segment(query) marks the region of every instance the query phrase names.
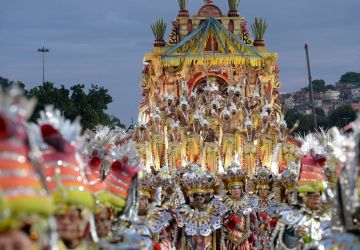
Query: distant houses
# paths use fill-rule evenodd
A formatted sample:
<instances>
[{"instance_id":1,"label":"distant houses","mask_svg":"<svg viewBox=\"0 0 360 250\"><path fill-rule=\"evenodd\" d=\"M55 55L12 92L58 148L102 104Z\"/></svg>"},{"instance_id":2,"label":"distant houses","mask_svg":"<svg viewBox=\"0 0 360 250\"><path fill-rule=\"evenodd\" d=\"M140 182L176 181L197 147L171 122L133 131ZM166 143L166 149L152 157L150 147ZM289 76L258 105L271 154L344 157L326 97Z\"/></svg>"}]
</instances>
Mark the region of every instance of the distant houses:
<instances>
[{"instance_id":1,"label":"distant houses","mask_svg":"<svg viewBox=\"0 0 360 250\"><path fill-rule=\"evenodd\" d=\"M354 110L359 110L360 104L360 82L354 82L350 83L346 82L339 82L334 85L327 85L322 88L314 90L314 106L317 108L321 108L327 114L332 110L340 106L345 105L351 105ZM311 114L311 103L309 89L306 87L295 92L289 93L282 93L280 96L280 100L283 105L290 96L293 96L294 101L290 108L302 113L307 114Z\"/></svg>"}]
</instances>

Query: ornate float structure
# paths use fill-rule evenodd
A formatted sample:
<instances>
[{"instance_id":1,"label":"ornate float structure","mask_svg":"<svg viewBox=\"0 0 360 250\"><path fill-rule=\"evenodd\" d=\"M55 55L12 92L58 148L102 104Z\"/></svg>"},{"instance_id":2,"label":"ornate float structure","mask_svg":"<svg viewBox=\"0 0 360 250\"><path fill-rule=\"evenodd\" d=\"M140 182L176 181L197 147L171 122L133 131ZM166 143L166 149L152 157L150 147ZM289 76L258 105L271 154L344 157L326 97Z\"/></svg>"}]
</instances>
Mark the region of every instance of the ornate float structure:
<instances>
[{"instance_id":1,"label":"ornate float structure","mask_svg":"<svg viewBox=\"0 0 360 250\"><path fill-rule=\"evenodd\" d=\"M239 15L238 8L239 1L229 1L229 10L226 15L211 1L206 1L194 16L189 15L185 1L179 1L180 10L176 18L172 23L172 28L168 41L163 41L166 25L161 18L152 26L155 37L153 50L144 56L144 66L141 85L143 98L140 105L139 126L134 137L142 157L142 162L148 169L152 166L159 170L165 164L172 172L190 162L200 164L203 168L215 173L225 170L235 160L246 166L249 174L253 175L258 165L266 166L276 174L295 159L296 146L288 136L289 131L284 120L281 104L278 99L280 84L276 53L268 51L264 41L264 35L267 26L264 20L257 17L251 26L254 36L252 40L245 18Z\"/></svg>"}]
</instances>

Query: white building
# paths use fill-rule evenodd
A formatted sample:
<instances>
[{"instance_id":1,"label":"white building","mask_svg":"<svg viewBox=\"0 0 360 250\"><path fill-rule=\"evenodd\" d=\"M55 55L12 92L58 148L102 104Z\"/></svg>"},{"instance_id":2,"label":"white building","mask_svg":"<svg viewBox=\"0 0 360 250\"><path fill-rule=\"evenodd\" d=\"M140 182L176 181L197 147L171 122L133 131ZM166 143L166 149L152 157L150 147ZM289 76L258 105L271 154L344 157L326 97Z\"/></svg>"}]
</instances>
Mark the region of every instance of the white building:
<instances>
[{"instance_id":1,"label":"white building","mask_svg":"<svg viewBox=\"0 0 360 250\"><path fill-rule=\"evenodd\" d=\"M327 100L338 100L340 97L340 93L341 95L340 91L334 90L329 90L325 91L324 99Z\"/></svg>"}]
</instances>

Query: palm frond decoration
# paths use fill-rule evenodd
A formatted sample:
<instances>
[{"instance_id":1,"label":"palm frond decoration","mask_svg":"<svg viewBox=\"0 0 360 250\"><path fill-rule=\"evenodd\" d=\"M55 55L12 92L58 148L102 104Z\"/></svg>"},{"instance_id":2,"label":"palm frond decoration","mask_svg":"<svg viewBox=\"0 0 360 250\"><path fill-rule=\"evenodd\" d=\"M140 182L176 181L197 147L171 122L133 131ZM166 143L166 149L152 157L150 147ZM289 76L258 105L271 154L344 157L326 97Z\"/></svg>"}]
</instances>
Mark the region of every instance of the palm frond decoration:
<instances>
[{"instance_id":1,"label":"palm frond decoration","mask_svg":"<svg viewBox=\"0 0 360 250\"><path fill-rule=\"evenodd\" d=\"M166 24L164 20L163 19L159 19L155 21L156 22L152 24L151 27L152 30L156 40L163 40L165 34L166 28Z\"/></svg>"},{"instance_id":2,"label":"palm frond decoration","mask_svg":"<svg viewBox=\"0 0 360 250\"><path fill-rule=\"evenodd\" d=\"M240 0L228 0L229 10L237 10L240 2Z\"/></svg>"},{"instance_id":3,"label":"palm frond decoration","mask_svg":"<svg viewBox=\"0 0 360 250\"><path fill-rule=\"evenodd\" d=\"M255 18L255 19L252 25L251 24L251 28L256 40L263 40L264 36L265 33L267 28L267 24L265 20L261 18Z\"/></svg>"},{"instance_id":4,"label":"palm frond decoration","mask_svg":"<svg viewBox=\"0 0 360 250\"><path fill-rule=\"evenodd\" d=\"M179 7L181 11L183 11L187 10L187 8L188 0L178 0Z\"/></svg>"}]
</instances>

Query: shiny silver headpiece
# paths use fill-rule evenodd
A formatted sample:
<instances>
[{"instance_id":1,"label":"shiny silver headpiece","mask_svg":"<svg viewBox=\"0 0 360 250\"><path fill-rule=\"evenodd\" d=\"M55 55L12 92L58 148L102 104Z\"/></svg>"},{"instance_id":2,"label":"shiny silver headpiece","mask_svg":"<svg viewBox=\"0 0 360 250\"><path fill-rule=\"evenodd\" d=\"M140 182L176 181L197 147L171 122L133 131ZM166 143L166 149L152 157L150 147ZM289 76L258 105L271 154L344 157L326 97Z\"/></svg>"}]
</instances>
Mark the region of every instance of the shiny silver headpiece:
<instances>
[{"instance_id":1,"label":"shiny silver headpiece","mask_svg":"<svg viewBox=\"0 0 360 250\"><path fill-rule=\"evenodd\" d=\"M50 105L45 107L45 110L41 111L40 113L40 117L37 121L38 125L41 126L47 124L52 126L60 132L64 139L70 143L78 143L78 142L83 140L83 137L81 135L82 128L80 124L80 119L78 118L76 119L72 122L64 117L61 112L60 110L54 108L54 106Z\"/></svg>"},{"instance_id":2,"label":"shiny silver headpiece","mask_svg":"<svg viewBox=\"0 0 360 250\"><path fill-rule=\"evenodd\" d=\"M25 120L27 120L31 116L36 104L36 99L34 98L26 98L24 95L24 91L17 87L12 87L7 91L2 91L0 87L0 113L4 113L5 114L10 118L21 117Z\"/></svg>"}]
</instances>

